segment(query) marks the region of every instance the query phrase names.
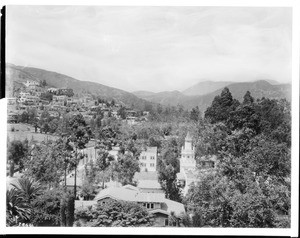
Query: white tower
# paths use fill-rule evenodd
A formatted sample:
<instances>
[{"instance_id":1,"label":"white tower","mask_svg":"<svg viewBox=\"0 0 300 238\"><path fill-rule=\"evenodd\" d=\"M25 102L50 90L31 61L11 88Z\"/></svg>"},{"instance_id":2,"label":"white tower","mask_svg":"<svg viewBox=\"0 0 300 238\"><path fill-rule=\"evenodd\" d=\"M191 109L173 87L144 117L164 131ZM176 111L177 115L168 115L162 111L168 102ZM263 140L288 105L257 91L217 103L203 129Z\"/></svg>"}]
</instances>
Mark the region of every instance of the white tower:
<instances>
[{"instance_id":1,"label":"white tower","mask_svg":"<svg viewBox=\"0 0 300 238\"><path fill-rule=\"evenodd\" d=\"M184 171L183 170L183 168L187 168L187 169L191 168L192 169L196 168L195 154L194 147L192 143L192 139L189 132L188 132L186 137L184 146L183 146L181 151L180 166L180 172Z\"/></svg>"}]
</instances>

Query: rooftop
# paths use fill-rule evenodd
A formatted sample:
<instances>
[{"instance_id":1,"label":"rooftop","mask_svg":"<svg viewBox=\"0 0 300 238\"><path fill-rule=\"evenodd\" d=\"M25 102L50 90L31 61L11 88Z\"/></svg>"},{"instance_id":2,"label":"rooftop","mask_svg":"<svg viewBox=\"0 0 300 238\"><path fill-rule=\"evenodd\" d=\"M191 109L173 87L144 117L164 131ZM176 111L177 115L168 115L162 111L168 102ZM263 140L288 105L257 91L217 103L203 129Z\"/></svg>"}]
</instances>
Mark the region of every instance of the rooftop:
<instances>
[{"instance_id":1,"label":"rooftop","mask_svg":"<svg viewBox=\"0 0 300 238\"><path fill-rule=\"evenodd\" d=\"M149 152L157 153L157 147L146 147L148 148L144 151Z\"/></svg>"},{"instance_id":2,"label":"rooftop","mask_svg":"<svg viewBox=\"0 0 300 238\"><path fill-rule=\"evenodd\" d=\"M181 214L181 213L185 213L184 205L181 203L167 199L166 199L164 194L162 193L144 193L140 192L137 190L132 189L133 186L129 185L128 186L118 187L112 187L105 189L101 190L95 198L94 201L97 201L105 198L109 198L113 199L120 200L135 202L154 202L161 203L162 209L163 210L168 212L169 213L174 212L177 216Z\"/></svg>"},{"instance_id":3,"label":"rooftop","mask_svg":"<svg viewBox=\"0 0 300 238\"><path fill-rule=\"evenodd\" d=\"M161 189L161 186L157 180L138 180L138 188L146 188L157 189Z\"/></svg>"}]
</instances>

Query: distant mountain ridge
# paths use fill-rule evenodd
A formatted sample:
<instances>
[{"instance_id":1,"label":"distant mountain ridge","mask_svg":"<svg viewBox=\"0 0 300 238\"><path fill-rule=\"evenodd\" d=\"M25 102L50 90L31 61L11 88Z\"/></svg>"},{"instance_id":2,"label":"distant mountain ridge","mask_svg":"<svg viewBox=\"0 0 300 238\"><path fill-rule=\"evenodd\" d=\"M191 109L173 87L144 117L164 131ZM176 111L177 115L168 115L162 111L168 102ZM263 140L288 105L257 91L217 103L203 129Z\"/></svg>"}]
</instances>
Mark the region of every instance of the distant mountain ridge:
<instances>
[{"instance_id":1,"label":"distant mountain ridge","mask_svg":"<svg viewBox=\"0 0 300 238\"><path fill-rule=\"evenodd\" d=\"M91 93L104 98L110 100L114 99L123 103L129 106L132 105L138 109L143 110L145 106L150 104L152 105L154 104L138 97L131 93L115 88L103 85L98 83L86 81L81 81L63 74L58 73L41 69L30 67L24 67L18 66L11 64L6 64L6 71L7 85L6 90L8 93L8 97L12 97L12 92L14 87L21 87L23 83L28 80L32 80L37 81L45 80L49 86L60 88L67 87L73 89L74 93L90 92Z\"/></svg>"},{"instance_id":2,"label":"distant mountain ridge","mask_svg":"<svg viewBox=\"0 0 300 238\"><path fill-rule=\"evenodd\" d=\"M254 98L259 98L266 97L272 99L276 99L285 98L290 101L291 99L291 84L285 84L273 85L265 80L257 80L259 81L249 82L232 83L226 86L228 87L233 97L234 98L242 102L244 94L249 90L251 94ZM220 95L224 87L207 94L198 96L188 96L178 91L174 91L157 93L145 96L143 98L152 102L159 103L165 105L175 106L179 104L183 106L188 109L198 106L200 110L205 111L208 106L210 106L215 96Z\"/></svg>"},{"instance_id":3,"label":"distant mountain ridge","mask_svg":"<svg viewBox=\"0 0 300 238\"><path fill-rule=\"evenodd\" d=\"M233 83L234 82L226 81L202 81L182 91L183 94L189 96L204 95L215 91L228 85Z\"/></svg>"},{"instance_id":4,"label":"distant mountain ridge","mask_svg":"<svg viewBox=\"0 0 300 238\"><path fill-rule=\"evenodd\" d=\"M210 106L215 96L220 95L224 87L224 85L215 82L211 83L215 86L210 87L208 91L215 87L219 87L219 89L203 95L185 95L183 92L189 91L192 87L182 92L178 91L166 91L157 93L146 91L139 91L131 93L119 89L106 86L98 83L86 81L81 81L65 75L54 72L36 68L16 66L12 64L6 64L6 74L7 78L6 87L7 97L12 97L13 88L23 87L23 84L28 80L40 81L45 80L49 86L52 86L58 88L67 87L72 88L75 93L89 92L93 94L109 100L115 99L116 100L130 106L132 105L136 108L142 110L148 105L155 106L159 104L166 106L176 106L179 104L188 109L198 106L203 113L209 105ZM259 98L263 97L279 99L280 98L285 98L290 101L291 99L291 84L278 84L274 85L267 81L270 81L276 83L276 81L268 80L260 80L252 82L243 82L226 84L230 82L223 82L229 89L233 97L242 102L243 97L248 90L254 98ZM206 80L205 85L209 84Z\"/></svg>"}]
</instances>

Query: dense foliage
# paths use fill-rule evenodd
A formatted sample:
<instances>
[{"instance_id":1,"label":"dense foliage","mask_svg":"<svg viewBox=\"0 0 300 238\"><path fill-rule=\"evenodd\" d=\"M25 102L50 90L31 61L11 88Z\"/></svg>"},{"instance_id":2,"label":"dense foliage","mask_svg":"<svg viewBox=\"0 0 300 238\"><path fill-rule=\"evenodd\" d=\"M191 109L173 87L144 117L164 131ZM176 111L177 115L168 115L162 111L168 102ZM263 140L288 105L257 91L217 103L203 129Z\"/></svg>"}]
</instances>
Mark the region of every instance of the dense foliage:
<instances>
[{"instance_id":1,"label":"dense foliage","mask_svg":"<svg viewBox=\"0 0 300 238\"><path fill-rule=\"evenodd\" d=\"M74 221L74 201L76 193L68 192L66 188L66 175L77 168L79 160L84 157L79 151L84 148L91 138L95 139L95 144L98 151L95 161L91 161L85 165L83 173L83 182L80 192L85 200L92 200L102 185L112 179L124 184L135 184L134 174L139 171L139 155L148 146L156 146L158 150L158 161L157 165L158 179L167 198L184 203L192 219L187 216L182 219L186 226L235 227L290 227L291 191L290 179L291 171L291 126L290 103L283 99L279 100L264 98L255 100L248 91L241 102L233 98L229 90L225 88L219 96L215 97L211 105L202 115L197 106L189 112L180 107L166 107L147 105L150 120L134 125L129 125L96 109L94 117L88 124L80 113L71 114L65 113L61 118L52 116L45 110L37 121L35 110L25 111L19 117L19 121L35 124L44 133L56 133L60 138L55 141L47 140L33 145L26 141L13 141L8 143L8 159L10 166L10 175L13 176L16 168L31 180L25 178L11 189L7 191L7 224L13 226L21 222L42 226L72 226ZM153 217L143 208L133 203L110 200L103 204L84 210L76 210L76 225L87 226L151 226ZM186 197L182 196L181 191L177 184L177 174L180 170L179 158L184 139L188 130L192 136L196 150L196 161L199 165L199 158L216 157L215 169L208 172L200 171L198 181L192 185ZM120 147L116 159L108 153L114 147ZM126 107L121 107L118 113L122 119L126 117ZM99 98L97 104L115 105L115 102L104 101ZM174 223L178 218L173 216L169 223ZM87 219L86 223L80 222L81 218Z\"/></svg>"},{"instance_id":2,"label":"dense foliage","mask_svg":"<svg viewBox=\"0 0 300 238\"><path fill-rule=\"evenodd\" d=\"M237 103L231 96L229 90L225 88L220 96L216 97L205 113L205 117L209 122L203 122L198 125L197 155L206 156L217 155L217 163L216 170L212 173L202 173L198 183L191 188L186 198L186 203L194 215L194 223L198 226L245 227L289 227L290 205L290 174L291 170L290 133L290 104L284 100L272 100L263 98L255 102L248 91L242 103Z\"/></svg>"},{"instance_id":3,"label":"dense foliage","mask_svg":"<svg viewBox=\"0 0 300 238\"><path fill-rule=\"evenodd\" d=\"M109 199L103 203L99 203L95 206L85 209L77 209L75 213L76 220L83 219L87 222L77 222L76 224L79 226L105 227L117 226L136 227L147 226L151 226L153 222L153 216L143 207L134 202L120 201Z\"/></svg>"}]
</instances>

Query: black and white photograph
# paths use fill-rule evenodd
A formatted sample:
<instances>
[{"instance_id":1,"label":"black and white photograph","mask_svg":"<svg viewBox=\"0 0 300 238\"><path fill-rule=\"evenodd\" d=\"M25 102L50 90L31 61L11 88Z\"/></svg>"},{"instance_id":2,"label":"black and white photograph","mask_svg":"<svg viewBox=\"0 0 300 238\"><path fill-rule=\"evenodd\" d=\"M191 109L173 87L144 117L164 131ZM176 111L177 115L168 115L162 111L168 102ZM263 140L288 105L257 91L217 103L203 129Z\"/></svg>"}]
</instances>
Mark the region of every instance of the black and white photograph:
<instances>
[{"instance_id":1,"label":"black and white photograph","mask_svg":"<svg viewBox=\"0 0 300 238\"><path fill-rule=\"evenodd\" d=\"M299 146L295 138L295 130L299 132L299 104L299 95L295 89L299 90L299 56L299 49L295 51L295 6L199 5L157 5L127 4L116 5L32 5L5 5L5 63L5 106L7 113L5 117L3 147L6 151L2 159L3 175L6 197L4 214L6 231L13 233L13 229L33 233L40 228L47 228L50 233L64 230L114 234L127 229L139 234L158 234L167 230L169 234L189 234L200 235L217 231L224 235L229 228L247 228L275 235L281 232L289 235L298 222L298 212L293 208L292 199L298 203L299 187L294 187L292 174L298 175ZM236 233L242 229L233 229L236 235L252 233Z\"/></svg>"}]
</instances>

